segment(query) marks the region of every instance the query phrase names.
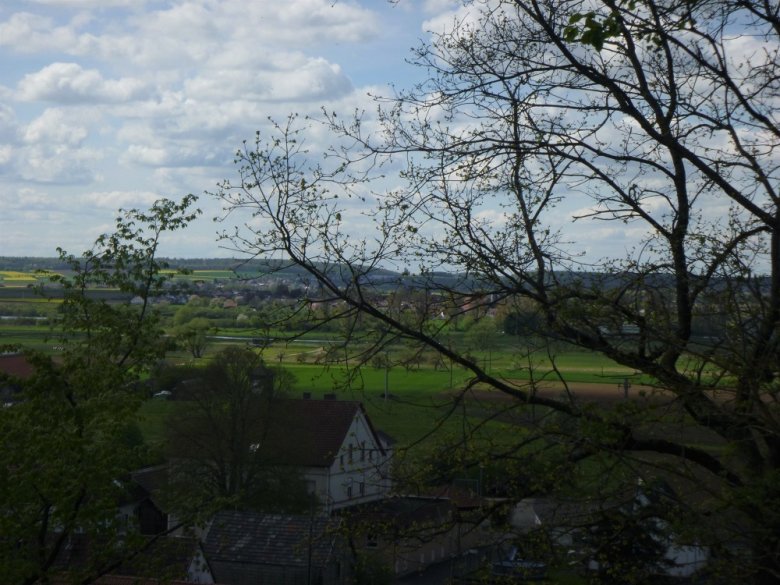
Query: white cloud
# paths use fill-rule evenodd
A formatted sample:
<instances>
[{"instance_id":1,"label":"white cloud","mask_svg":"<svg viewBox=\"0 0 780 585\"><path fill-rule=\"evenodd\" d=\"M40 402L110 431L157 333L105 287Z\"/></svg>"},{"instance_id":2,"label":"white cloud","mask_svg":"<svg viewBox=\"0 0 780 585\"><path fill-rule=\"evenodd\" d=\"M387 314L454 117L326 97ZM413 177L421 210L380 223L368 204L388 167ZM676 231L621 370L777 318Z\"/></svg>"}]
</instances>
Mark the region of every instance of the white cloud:
<instances>
[{"instance_id":1,"label":"white cloud","mask_svg":"<svg viewBox=\"0 0 780 585\"><path fill-rule=\"evenodd\" d=\"M30 123L21 133L24 141L29 144L45 144L51 147L68 146L72 147L79 146L88 135L87 125L79 120L72 112L67 112L61 108L51 108L46 110L37 118Z\"/></svg>"},{"instance_id":2,"label":"white cloud","mask_svg":"<svg viewBox=\"0 0 780 585\"><path fill-rule=\"evenodd\" d=\"M11 145L5 144L0 144L0 168L4 167L10 164L13 159L14 150Z\"/></svg>"},{"instance_id":3,"label":"white cloud","mask_svg":"<svg viewBox=\"0 0 780 585\"><path fill-rule=\"evenodd\" d=\"M111 6L126 6L129 11L116 13L117 20L89 28L89 21L77 14L68 24L57 23L51 18L28 12L16 12L0 26L0 45L10 46L18 52L31 53L56 50L65 54L97 57L107 60L120 59L128 63L155 68L175 68L203 63L213 56L243 46L259 50L290 46L301 49L337 43L353 43L371 39L381 34L380 24L372 11L347 0L299 0L246 2L242 0L184 0L164 9L143 11L132 2L114 2ZM96 2L85 0L66 4L72 7L98 7Z\"/></svg>"},{"instance_id":4,"label":"white cloud","mask_svg":"<svg viewBox=\"0 0 780 585\"><path fill-rule=\"evenodd\" d=\"M140 145L130 145L126 152L125 160L143 165L154 166L163 166L171 162L172 158L166 150L162 148L157 148Z\"/></svg>"},{"instance_id":5,"label":"white cloud","mask_svg":"<svg viewBox=\"0 0 780 585\"><path fill-rule=\"evenodd\" d=\"M0 201L6 213L13 211L24 210L55 210L59 206L54 202L52 202L50 198L45 192L27 187L14 190L9 190L0 192Z\"/></svg>"},{"instance_id":6,"label":"white cloud","mask_svg":"<svg viewBox=\"0 0 780 585\"><path fill-rule=\"evenodd\" d=\"M20 53L35 53L53 50L63 50L71 54L83 52L87 37L80 37L75 28L78 22L72 24L59 26L50 18L37 14L26 12L13 13L6 22L0 23L0 47L7 46Z\"/></svg>"},{"instance_id":7,"label":"white cloud","mask_svg":"<svg viewBox=\"0 0 780 585\"><path fill-rule=\"evenodd\" d=\"M9 106L0 103L0 141L10 141L16 132L17 124L15 113Z\"/></svg>"},{"instance_id":8,"label":"white cloud","mask_svg":"<svg viewBox=\"0 0 780 585\"><path fill-rule=\"evenodd\" d=\"M428 11L434 15L427 20L421 25L423 30L441 34L450 32L454 29L456 25L469 24L474 24L477 20L480 8L477 6L443 1L441 2L433 2L427 3Z\"/></svg>"},{"instance_id":9,"label":"white cloud","mask_svg":"<svg viewBox=\"0 0 780 585\"><path fill-rule=\"evenodd\" d=\"M251 42L260 40L265 46L271 46L277 43L302 47L319 43L356 42L369 39L380 34L380 24L372 11L347 0L289 0L285 2L270 1L249 3L234 0L221 7L226 20L239 23L235 38ZM259 32L265 36L258 36L256 27L260 28Z\"/></svg>"},{"instance_id":10,"label":"white cloud","mask_svg":"<svg viewBox=\"0 0 780 585\"><path fill-rule=\"evenodd\" d=\"M35 4L55 7L72 8L76 8L80 9L87 8L131 7L129 6L137 7L146 4L146 0L26 0L30 3Z\"/></svg>"},{"instance_id":11,"label":"white cloud","mask_svg":"<svg viewBox=\"0 0 780 585\"><path fill-rule=\"evenodd\" d=\"M458 0L426 0L423 2L424 10L429 13L434 13L451 12L456 10L462 5Z\"/></svg>"},{"instance_id":12,"label":"white cloud","mask_svg":"<svg viewBox=\"0 0 780 585\"><path fill-rule=\"evenodd\" d=\"M218 102L239 98L243 100L284 101L292 102L309 101L321 101L335 98L350 92L352 88L351 84L338 66L329 63L321 58L309 58L299 52L290 54L277 54L273 60L254 67L229 69L225 70L211 69L187 81L184 85L185 93L193 99Z\"/></svg>"},{"instance_id":13,"label":"white cloud","mask_svg":"<svg viewBox=\"0 0 780 585\"><path fill-rule=\"evenodd\" d=\"M105 80L98 70L92 69L86 70L76 63L60 63L50 64L37 72L25 75L18 85L18 97L24 101L52 101L60 103L112 103L130 101L148 96L148 89L145 83L140 80L131 78L123 78L116 80Z\"/></svg>"},{"instance_id":14,"label":"white cloud","mask_svg":"<svg viewBox=\"0 0 780 585\"><path fill-rule=\"evenodd\" d=\"M342 114L373 105L357 88L361 71L376 84L393 77L378 70L404 58L408 39L398 46L398 31L419 31L421 2L415 0L402 10L370 0L252 0L3 0L0 10L0 54L8 65L0 75L0 195L4 213L0 220L0 239L5 253L31 254L42 234L49 234L48 254L59 242L76 251L84 247L68 229L88 234L87 246L118 207L143 207L158 197L157 192L175 198L186 192L201 193L224 178L234 176L233 155L243 139L251 139L256 129L266 129L269 116L281 121L292 111L317 115L321 104ZM209 255L215 229L210 219L216 212L216 202L204 197L205 221L179 244L179 255ZM307 144L318 154L331 138L320 130L307 137ZM369 52L381 45L384 51L377 61ZM196 238L198 252L186 243ZM10 228L24 222L24 231ZM357 70L352 56L360 57Z\"/></svg>"},{"instance_id":15,"label":"white cloud","mask_svg":"<svg viewBox=\"0 0 780 585\"><path fill-rule=\"evenodd\" d=\"M159 194L146 191L145 192L131 191L99 191L82 194L78 197L78 201L83 204L93 207L102 208L111 210L149 207L156 201L163 197Z\"/></svg>"},{"instance_id":16,"label":"white cloud","mask_svg":"<svg viewBox=\"0 0 780 585\"><path fill-rule=\"evenodd\" d=\"M37 145L25 149L20 158L24 161L18 168L19 174L24 180L35 183L78 184L88 184L95 179L94 162L101 157L98 152L84 149L78 150L68 150L64 148Z\"/></svg>"}]
</instances>

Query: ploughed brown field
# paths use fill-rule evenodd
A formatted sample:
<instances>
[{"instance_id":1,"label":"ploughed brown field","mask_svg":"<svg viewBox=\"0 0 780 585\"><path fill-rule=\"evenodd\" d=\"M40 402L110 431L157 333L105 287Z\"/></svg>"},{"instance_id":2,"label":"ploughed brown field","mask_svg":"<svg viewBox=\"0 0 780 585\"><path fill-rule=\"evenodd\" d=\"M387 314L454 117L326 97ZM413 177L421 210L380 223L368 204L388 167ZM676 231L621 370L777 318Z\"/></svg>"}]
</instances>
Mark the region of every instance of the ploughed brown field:
<instances>
[{"instance_id":1,"label":"ploughed brown field","mask_svg":"<svg viewBox=\"0 0 780 585\"><path fill-rule=\"evenodd\" d=\"M610 383L573 382L567 384L568 389L579 399L587 401L617 401L624 400L624 389L622 384ZM651 386L632 384L628 390L629 399L644 396L663 397L664 395L661 391ZM554 398L560 397L564 390L563 383L552 383L544 384L537 394L545 397Z\"/></svg>"},{"instance_id":2,"label":"ploughed brown field","mask_svg":"<svg viewBox=\"0 0 780 585\"><path fill-rule=\"evenodd\" d=\"M628 399L646 401L649 418L638 427L640 436L647 438L662 438L710 448L719 448L723 446L723 440L708 429L690 423L683 410L672 394L648 385L632 384L629 389ZM568 390L582 403L602 404L606 409L611 405L616 405L625 400L623 387L615 383L603 383L573 382L568 384ZM494 389L472 390L470 397L474 406L487 402L496 405L509 405L516 399ZM553 399L564 399L564 385L559 382L543 382L537 391L537 395ZM528 424L531 420L526 413L519 415L508 411L497 420L518 424ZM715 398L724 401L729 400L731 394L727 391L723 391Z\"/></svg>"},{"instance_id":3,"label":"ploughed brown field","mask_svg":"<svg viewBox=\"0 0 780 585\"><path fill-rule=\"evenodd\" d=\"M553 399L564 397L566 389L578 399L584 401L612 402L625 400L624 387L616 383L582 382L570 382L565 386L560 382L540 382L537 387L537 396ZM671 397L658 389L648 385L631 384L628 391L628 399L641 397L658 398ZM505 400L512 401L513 397L493 389L474 390L473 398L501 401Z\"/></svg>"}]
</instances>

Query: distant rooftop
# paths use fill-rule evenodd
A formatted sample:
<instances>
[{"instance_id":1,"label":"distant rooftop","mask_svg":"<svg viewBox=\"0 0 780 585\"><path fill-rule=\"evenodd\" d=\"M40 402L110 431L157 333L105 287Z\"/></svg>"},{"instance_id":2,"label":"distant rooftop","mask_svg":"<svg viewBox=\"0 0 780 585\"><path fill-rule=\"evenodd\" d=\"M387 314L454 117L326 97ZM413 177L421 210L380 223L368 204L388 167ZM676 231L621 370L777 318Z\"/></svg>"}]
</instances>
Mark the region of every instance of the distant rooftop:
<instances>
[{"instance_id":1,"label":"distant rooftop","mask_svg":"<svg viewBox=\"0 0 780 585\"><path fill-rule=\"evenodd\" d=\"M34 368L25 355L18 353L11 353L9 354L0 354L0 373L13 377L25 380L31 377L34 372Z\"/></svg>"}]
</instances>

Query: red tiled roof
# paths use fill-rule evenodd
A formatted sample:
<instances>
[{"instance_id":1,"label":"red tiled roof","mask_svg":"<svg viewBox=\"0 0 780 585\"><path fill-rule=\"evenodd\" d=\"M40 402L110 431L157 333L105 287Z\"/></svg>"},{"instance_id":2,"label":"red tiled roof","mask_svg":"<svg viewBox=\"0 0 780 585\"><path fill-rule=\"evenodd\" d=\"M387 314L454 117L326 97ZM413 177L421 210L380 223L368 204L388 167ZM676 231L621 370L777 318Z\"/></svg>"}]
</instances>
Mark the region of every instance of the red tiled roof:
<instances>
[{"instance_id":1,"label":"red tiled roof","mask_svg":"<svg viewBox=\"0 0 780 585\"><path fill-rule=\"evenodd\" d=\"M23 354L2 354L0 357L0 372L10 376L22 379L28 379L33 375L34 369L32 365Z\"/></svg>"},{"instance_id":2,"label":"red tiled roof","mask_svg":"<svg viewBox=\"0 0 780 585\"><path fill-rule=\"evenodd\" d=\"M277 456L280 463L308 467L330 466L348 435L352 423L359 412L366 415L360 402L350 401L298 399L280 400L274 407L275 411L271 413L269 427L261 450L270 457ZM374 435L377 444L381 449L381 444L366 416L368 427Z\"/></svg>"}]
</instances>

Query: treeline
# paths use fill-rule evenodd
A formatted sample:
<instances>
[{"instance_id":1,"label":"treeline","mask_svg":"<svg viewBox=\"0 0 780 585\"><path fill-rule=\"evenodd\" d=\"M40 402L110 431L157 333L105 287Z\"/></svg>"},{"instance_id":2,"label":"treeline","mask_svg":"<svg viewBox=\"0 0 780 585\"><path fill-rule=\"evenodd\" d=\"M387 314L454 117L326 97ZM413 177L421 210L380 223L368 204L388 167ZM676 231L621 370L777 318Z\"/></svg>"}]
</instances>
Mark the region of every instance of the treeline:
<instances>
[{"instance_id":1,"label":"treeline","mask_svg":"<svg viewBox=\"0 0 780 585\"><path fill-rule=\"evenodd\" d=\"M32 272L38 270L69 270L68 266L58 258L52 257L8 257L0 256L0 270L16 271L23 272Z\"/></svg>"},{"instance_id":2,"label":"treeline","mask_svg":"<svg viewBox=\"0 0 780 585\"><path fill-rule=\"evenodd\" d=\"M161 260L168 263L173 269L202 270L227 270L269 272L283 268L282 263L278 261L268 260L246 260L226 258L171 258ZM29 272L37 270L68 270L69 266L56 257L22 257L0 256L0 270L8 270L24 272ZM295 272L294 267L291 271Z\"/></svg>"},{"instance_id":3,"label":"treeline","mask_svg":"<svg viewBox=\"0 0 780 585\"><path fill-rule=\"evenodd\" d=\"M290 276L307 276L308 274L303 268L281 260L265 259L215 258L162 258L160 262L166 262L171 269L192 270L207 270L234 271L238 273L252 272L257 273L276 274ZM22 257L0 256L0 270L27 272L38 270L69 270L69 266L56 257ZM379 276L399 276L396 272L380 269L374 269L370 272Z\"/></svg>"}]
</instances>

